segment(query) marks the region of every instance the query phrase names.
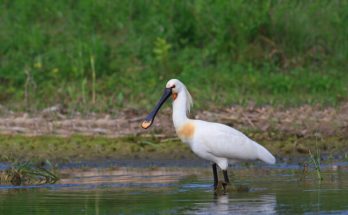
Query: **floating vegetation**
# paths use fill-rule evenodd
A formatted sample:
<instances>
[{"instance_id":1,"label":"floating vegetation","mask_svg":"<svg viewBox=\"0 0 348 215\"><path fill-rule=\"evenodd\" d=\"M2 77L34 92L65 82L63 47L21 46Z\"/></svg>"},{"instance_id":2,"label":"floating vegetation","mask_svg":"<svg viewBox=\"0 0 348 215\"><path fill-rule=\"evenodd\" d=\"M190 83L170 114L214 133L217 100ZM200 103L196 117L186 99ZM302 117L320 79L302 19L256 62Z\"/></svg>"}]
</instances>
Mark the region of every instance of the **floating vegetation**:
<instances>
[{"instance_id":1,"label":"floating vegetation","mask_svg":"<svg viewBox=\"0 0 348 215\"><path fill-rule=\"evenodd\" d=\"M59 178L54 172L51 164L49 161L43 162L37 165L36 165L31 162L25 161L27 162L16 162L9 168L0 173L0 184L11 184L16 186L25 185L32 185L49 184L53 184L57 182Z\"/></svg>"}]
</instances>

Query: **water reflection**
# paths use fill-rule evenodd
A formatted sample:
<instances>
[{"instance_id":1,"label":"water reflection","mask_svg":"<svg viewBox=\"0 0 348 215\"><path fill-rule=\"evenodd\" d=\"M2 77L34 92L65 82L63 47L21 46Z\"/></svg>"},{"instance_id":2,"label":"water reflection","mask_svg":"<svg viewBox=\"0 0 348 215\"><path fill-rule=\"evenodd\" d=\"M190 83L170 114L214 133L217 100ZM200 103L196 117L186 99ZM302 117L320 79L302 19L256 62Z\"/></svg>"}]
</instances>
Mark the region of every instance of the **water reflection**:
<instances>
[{"instance_id":1,"label":"water reflection","mask_svg":"<svg viewBox=\"0 0 348 215\"><path fill-rule=\"evenodd\" d=\"M86 170L77 170L65 172L62 179L58 184L34 186L0 186L0 214L111 214L244 214L293 214L316 213L336 213L347 214L348 210L347 200L348 196L348 171L339 171L325 174L325 180L320 183L316 180L316 176L299 177L296 173L276 171L269 174L257 174L256 170L250 174L243 175L241 171L237 173L240 178L236 183L250 185L250 192L233 192L223 195L213 195L210 171L207 175L203 170L185 169L158 169L146 170L136 169L132 170L119 168L106 171L98 169Z\"/></svg>"},{"instance_id":2,"label":"water reflection","mask_svg":"<svg viewBox=\"0 0 348 215\"><path fill-rule=\"evenodd\" d=\"M209 203L210 202L204 202L196 203L193 208L186 212L188 214L198 214L202 215L209 214L222 214L220 215L229 214L254 214L258 213L265 214L276 214L276 205L277 203L275 194L260 195L256 196L250 196L238 197L238 195L233 195L225 194L223 195L215 195L213 201Z\"/></svg>"}]
</instances>

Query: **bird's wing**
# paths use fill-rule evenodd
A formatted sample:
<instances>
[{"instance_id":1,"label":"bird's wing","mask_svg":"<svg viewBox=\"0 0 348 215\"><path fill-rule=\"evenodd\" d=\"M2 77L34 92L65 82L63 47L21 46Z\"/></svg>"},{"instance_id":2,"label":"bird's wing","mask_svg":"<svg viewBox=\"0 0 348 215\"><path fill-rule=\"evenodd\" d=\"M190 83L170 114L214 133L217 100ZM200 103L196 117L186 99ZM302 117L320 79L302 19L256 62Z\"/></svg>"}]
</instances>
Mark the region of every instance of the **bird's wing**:
<instances>
[{"instance_id":1,"label":"bird's wing","mask_svg":"<svg viewBox=\"0 0 348 215\"><path fill-rule=\"evenodd\" d=\"M216 123L211 123L202 121L198 123L200 124L197 137L200 144L204 144L210 153L218 157L222 157L234 160L252 160L259 159L263 160L260 155L260 151L262 151L262 148L270 154L266 149L249 138L239 131L228 126L222 124Z\"/></svg>"}]
</instances>

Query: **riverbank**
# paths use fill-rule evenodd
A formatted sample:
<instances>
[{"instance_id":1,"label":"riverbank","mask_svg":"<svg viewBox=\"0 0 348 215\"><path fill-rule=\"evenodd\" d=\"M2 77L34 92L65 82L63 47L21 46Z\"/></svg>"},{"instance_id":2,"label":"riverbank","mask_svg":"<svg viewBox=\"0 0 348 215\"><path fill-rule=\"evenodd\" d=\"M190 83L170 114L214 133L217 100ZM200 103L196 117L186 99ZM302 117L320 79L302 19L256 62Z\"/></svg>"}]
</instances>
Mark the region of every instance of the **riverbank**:
<instances>
[{"instance_id":1,"label":"riverbank","mask_svg":"<svg viewBox=\"0 0 348 215\"><path fill-rule=\"evenodd\" d=\"M92 113L83 115L77 112L67 114L58 106L54 106L43 110L34 114L22 113L17 113L9 111L3 111L0 117L0 134L18 134L26 136L45 136L49 135L58 136L84 135L89 136L101 136L115 138L130 136L140 136L145 137L154 136L160 138L171 138L176 137L175 131L172 124L171 113L171 108L164 108L158 115L151 129L147 130L141 129L140 124L145 117L149 110L124 109L112 114L100 114ZM345 103L340 106L336 107L311 106L307 105L296 107L288 108L267 106L259 107L251 105L247 106L233 106L228 108L205 111L195 111L191 114L191 118L223 123L245 132L251 136L255 136L259 140L266 140L273 139L274 135L303 137L304 138L318 137L320 138L329 137L348 138L348 103Z\"/></svg>"},{"instance_id":2,"label":"riverbank","mask_svg":"<svg viewBox=\"0 0 348 215\"><path fill-rule=\"evenodd\" d=\"M190 159L195 158L188 147L180 142L175 133L171 118L171 110L168 108L161 111L151 129L147 130L140 129L140 124L147 111L124 110L114 115L100 114L93 114L82 116L77 113L66 116L57 109L45 110L34 115L30 115L26 113L10 113L3 115L0 124L0 139L1 161L22 160L30 159L39 160L48 159L58 161L101 160L106 159ZM220 110L193 112L192 118L224 123L240 130L267 148L281 159L286 159L298 157L308 157L309 149L313 152L319 149L326 158L347 158L348 138L348 104L336 108L313 106L305 106L294 108L257 107L253 106L246 107L236 106Z\"/></svg>"}]
</instances>

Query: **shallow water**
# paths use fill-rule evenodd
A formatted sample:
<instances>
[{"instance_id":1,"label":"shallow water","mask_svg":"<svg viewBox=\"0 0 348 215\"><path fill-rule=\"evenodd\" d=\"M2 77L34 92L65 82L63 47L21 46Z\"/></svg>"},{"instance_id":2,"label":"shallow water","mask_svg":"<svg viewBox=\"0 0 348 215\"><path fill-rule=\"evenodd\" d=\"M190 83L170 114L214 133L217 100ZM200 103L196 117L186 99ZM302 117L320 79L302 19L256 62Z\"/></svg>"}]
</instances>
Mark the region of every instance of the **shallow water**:
<instances>
[{"instance_id":1,"label":"shallow water","mask_svg":"<svg viewBox=\"0 0 348 215\"><path fill-rule=\"evenodd\" d=\"M62 178L58 184L34 186L0 186L0 214L135 214L268 214L319 214L348 214L348 165L344 164L338 165L329 165L325 167L323 175L324 180L320 183L313 172L304 175L300 167L284 165L273 167L268 166L247 168L236 168L231 177L236 185L244 185L250 188L250 192L232 192L225 194L213 194L210 168L178 168L174 167L166 168L106 168L62 169Z\"/></svg>"}]
</instances>

